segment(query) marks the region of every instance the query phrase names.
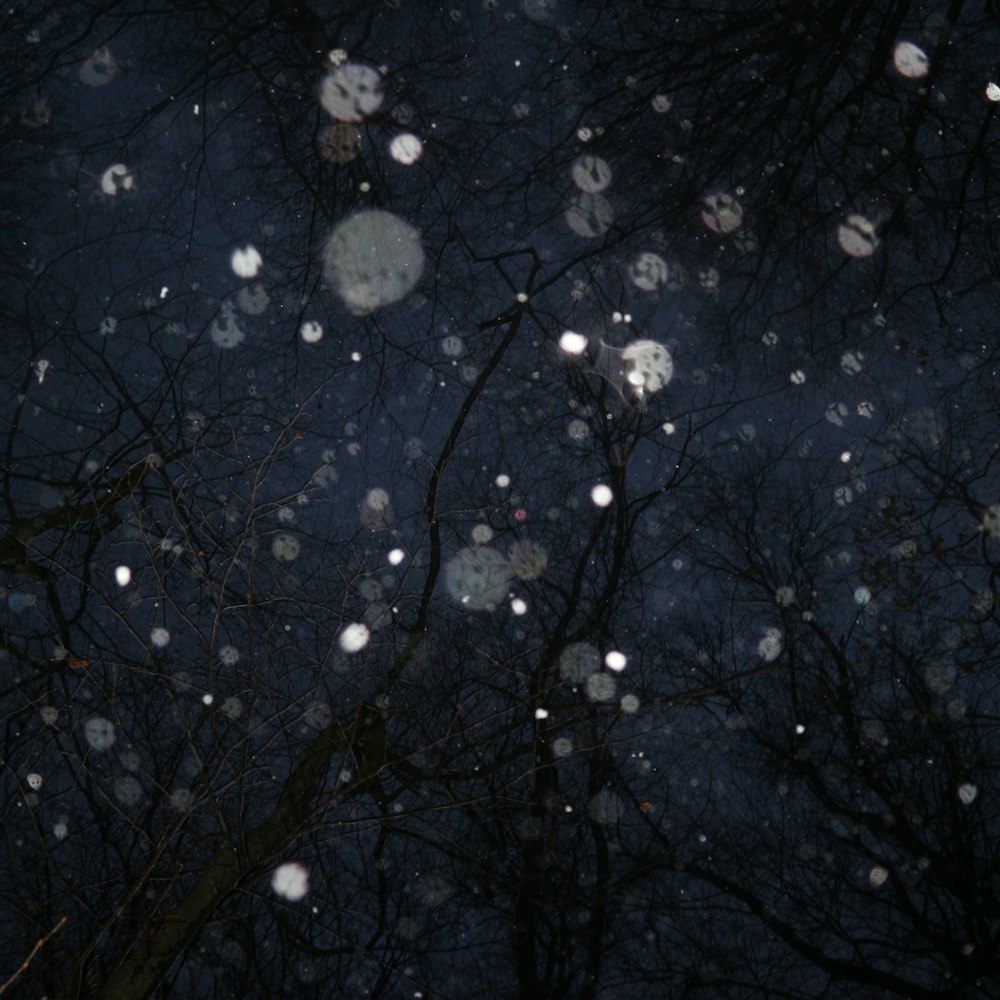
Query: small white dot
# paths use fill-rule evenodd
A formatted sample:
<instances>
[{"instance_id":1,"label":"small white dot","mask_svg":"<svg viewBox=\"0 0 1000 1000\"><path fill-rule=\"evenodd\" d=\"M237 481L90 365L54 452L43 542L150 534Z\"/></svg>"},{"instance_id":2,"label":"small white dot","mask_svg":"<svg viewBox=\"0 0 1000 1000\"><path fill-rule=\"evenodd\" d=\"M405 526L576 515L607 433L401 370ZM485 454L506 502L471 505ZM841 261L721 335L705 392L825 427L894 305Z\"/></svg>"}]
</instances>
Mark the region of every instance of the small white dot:
<instances>
[{"instance_id":1,"label":"small white dot","mask_svg":"<svg viewBox=\"0 0 1000 1000\"><path fill-rule=\"evenodd\" d=\"M115 570L115 580L119 586L124 587L130 583L131 579L131 571L128 566L120 565Z\"/></svg>"}]
</instances>

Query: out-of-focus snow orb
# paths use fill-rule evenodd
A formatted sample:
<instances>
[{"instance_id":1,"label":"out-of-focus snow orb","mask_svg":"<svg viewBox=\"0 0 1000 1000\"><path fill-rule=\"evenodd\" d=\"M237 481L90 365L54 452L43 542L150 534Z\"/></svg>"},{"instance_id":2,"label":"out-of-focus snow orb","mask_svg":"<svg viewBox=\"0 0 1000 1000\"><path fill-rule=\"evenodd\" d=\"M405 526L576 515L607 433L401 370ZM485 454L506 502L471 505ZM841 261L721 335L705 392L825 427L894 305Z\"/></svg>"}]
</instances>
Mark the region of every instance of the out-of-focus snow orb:
<instances>
[{"instance_id":1,"label":"out-of-focus snow orb","mask_svg":"<svg viewBox=\"0 0 1000 1000\"><path fill-rule=\"evenodd\" d=\"M338 642L342 650L347 653L357 653L366 647L370 639L370 630L368 626L362 623L352 623L345 627L338 638Z\"/></svg>"},{"instance_id":2,"label":"out-of-focus snow orb","mask_svg":"<svg viewBox=\"0 0 1000 1000\"><path fill-rule=\"evenodd\" d=\"M635 695L630 693L623 696L620 701L620 707L622 712L626 714L633 714L637 712L640 706L640 699Z\"/></svg>"},{"instance_id":3,"label":"out-of-focus snow orb","mask_svg":"<svg viewBox=\"0 0 1000 1000\"><path fill-rule=\"evenodd\" d=\"M605 160L600 157L592 155L583 155L574 161L571 172L574 183L581 191L590 194L599 193L609 186L612 178L612 170Z\"/></svg>"},{"instance_id":4,"label":"out-of-focus snow orb","mask_svg":"<svg viewBox=\"0 0 1000 1000\"><path fill-rule=\"evenodd\" d=\"M383 210L362 210L351 215L335 228L327 244L324 257L324 275L351 312L361 316L399 301L409 294L422 276L425 259L418 230L394 214Z\"/></svg>"},{"instance_id":5,"label":"out-of-focus snow orb","mask_svg":"<svg viewBox=\"0 0 1000 1000\"><path fill-rule=\"evenodd\" d=\"M837 233L837 240L842 250L850 256L860 258L871 256L875 251L878 245L874 224L865 217L859 214L851 214L839 225Z\"/></svg>"},{"instance_id":6,"label":"out-of-focus snow orb","mask_svg":"<svg viewBox=\"0 0 1000 1000\"><path fill-rule=\"evenodd\" d=\"M585 682L588 678L600 669L600 656L598 651L593 645L583 642L569 644L561 653L559 659L560 676L564 680L573 683Z\"/></svg>"},{"instance_id":7,"label":"out-of-focus snow orb","mask_svg":"<svg viewBox=\"0 0 1000 1000\"><path fill-rule=\"evenodd\" d=\"M869 883L874 887L879 887L885 883L890 875L888 869L883 866L876 865L871 868L868 878Z\"/></svg>"},{"instance_id":8,"label":"out-of-focus snow orb","mask_svg":"<svg viewBox=\"0 0 1000 1000\"><path fill-rule=\"evenodd\" d=\"M985 510L982 515L981 525L984 532L990 536L993 540L1000 540L1000 503L992 505Z\"/></svg>"},{"instance_id":9,"label":"out-of-focus snow orb","mask_svg":"<svg viewBox=\"0 0 1000 1000\"><path fill-rule=\"evenodd\" d=\"M612 650L607 653L605 657L605 664L611 671L620 672L624 670L627 664L627 657L621 651Z\"/></svg>"},{"instance_id":10,"label":"out-of-focus snow orb","mask_svg":"<svg viewBox=\"0 0 1000 1000\"><path fill-rule=\"evenodd\" d=\"M969 783L963 783L958 787L957 794L960 801L963 805L970 805L976 798L979 792L976 785Z\"/></svg>"},{"instance_id":11,"label":"out-of-focus snow orb","mask_svg":"<svg viewBox=\"0 0 1000 1000\"><path fill-rule=\"evenodd\" d=\"M587 807L588 816L593 822L604 825L613 825L619 822L624 810L623 802L617 794L607 789L603 789L589 800Z\"/></svg>"},{"instance_id":12,"label":"out-of-focus snow orb","mask_svg":"<svg viewBox=\"0 0 1000 1000\"><path fill-rule=\"evenodd\" d=\"M1000 102L1000 85L994 82L989 82L985 90L985 96L992 102Z\"/></svg>"},{"instance_id":13,"label":"out-of-focus snow orb","mask_svg":"<svg viewBox=\"0 0 1000 1000\"><path fill-rule=\"evenodd\" d=\"M724 192L708 195L703 199L702 220L707 227L716 233L723 234L731 233L739 228L743 220L743 209L739 202L730 194Z\"/></svg>"},{"instance_id":14,"label":"out-of-focus snow orb","mask_svg":"<svg viewBox=\"0 0 1000 1000\"><path fill-rule=\"evenodd\" d=\"M445 572L446 586L453 599L468 610L492 610L506 598L508 585L512 577L512 571L507 559L497 549L486 547L461 549L448 563Z\"/></svg>"},{"instance_id":15,"label":"out-of-focus snow orb","mask_svg":"<svg viewBox=\"0 0 1000 1000\"><path fill-rule=\"evenodd\" d=\"M342 122L359 122L379 109L383 101L383 95L380 88L381 80L379 73L372 67L356 63L346 63L337 67L323 79L320 89L320 103L328 114Z\"/></svg>"},{"instance_id":16,"label":"out-of-focus snow orb","mask_svg":"<svg viewBox=\"0 0 1000 1000\"><path fill-rule=\"evenodd\" d=\"M235 249L231 258L231 268L238 277L247 279L256 277L263 263L262 256L253 245Z\"/></svg>"},{"instance_id":17,"label":"out-of-focus snow orb","mask_svg":"<svg viewBox=\"0 0 1000 1000\"><path fill-rule=\"evenodd\" d=\"M328 727L332 723L333 717L332 707L326 702L317 700L310 703L307 707L303 715L303 719L305 723L309 728L320 731Z\"/></svg>"},{"instance_id":18,"label":"out-of-focus snow orb","mask_svg":"<svg viewBox=\"0 0 1000 1000\"><path fill-rule=\"evenodd\" d=\"M271 551L274 558L281 562L290 562L295 560L298 556L300 552L300 542L293 536L286 533L281 533L276 536L272 542Z\"/></svg>"},{"instance_id":19,"label":"out-of-focus snow orb","mask_svg":"<svg viewBox=\"0 0 1000 1000\"><path fill-rule=\"evenodd\" d=\"M116 798L123 806L130 807L138 804L142 800L143 792L141 783L135 778L131 776L123 776L113 780L113 791Z\"/></svg>"},{"instance_id":20,"label":"out-of-focus snow orb","mask_svg":"<svg viewBox=\"0 0 1000 1000\"><path fill-rule=\"evenodd\" d=\"M650 252L642 252L628 265L628 277L636 287L644 291L656 291L666 285L669 275L669 269L665 260L657 254Z\"/></svg>"},{"instance_id":21,"label":"out-of-focus snow orb","mask_svg":"<svg viewBox=\"0 0 1000 1000\"><path fill-rule=\"evenodd\" d=\"M360 154L361 134L355 126L348 123L339 122L321 129L318 140L318 148L320 156L325 161L340 165L352 162Z\"/></svg>"},{"instance_id":22,"label":"out-of-focus snow orb","mask_svg":"<svg viewBox=\"0 0 1000 1000\"><path fill-rule=\"evenodd\" d=\"M114 724L104 717L94 716L87 720L84 726L84 733L88 743L93 750L102 751L107 750L114 746L117 738Z\"/></svg>"},{"instance_id":23,"label":"out-of-focus snow orb","mask_svg":"<svg viewBox=\"0 0 1000 1000\"><path fill-rule=\"evenodd\" d=\"M360 506L360 517L362 526L371 530L387 530L395 515L389 493L381 487L376 487L367 491L365 497Z\"/></svg>"},{"instance_id":24,"label":"out-of-focus snow orb","mask_svg":"<svg viewBox=\"0 0 1000 1000\"><path fill-rule=\"evenodd\" d=\"M957 669L954 663L946 662L936 662L927 666L924 671L924 681L930 691L936 694L942 694L951 688L957 680Z\"/></svg>"},{"instance_id":25,"label":"out-of-focus snow orb","mask_svg":"<svg viewBox=\"0 0 1000 1000\"><path fill-rule=\"evenodd\" d=\"M546 550L538 543L530 541L517 541L510 547L508 558L511 570L519 580L526 581L537 579L543 575L548 564L548 555Z\"/></svg>"},{"instance_id":26,"label":"out-of-focus snow orb","mask_svg":"<svg viewBox=\"0 0 1000 1000\"><path fill-rule=\"evenodd\" d=\"M171 636L168 629L161 627L156 627L151 630L150 637L150 642L155 648L162 649L169 644Z\"/></svg>"},{"instance_id":27,"label":"out-of-focus snow orb","mask_svg":"<svg viewBox=\"0 0 1000 1000\"><path fill-rule=\"evenodd\" d=\"M590 494L591 501L597 506L602 508L607 507L613 502L613 493L610 487L605 484L597 484L591 489Z\"/></svg>"},{"instance_id":28,"label":"out-of-focus snow orb","mask_svg":"<svg viewBox=\"0 0 1000 1000\"><path fill-rule=\"evenodd\" d=\"M602 195L582 192L571 203L565 214L566 223L574 233L585 238L594 238L605 235L614 221L614 213L610 203Z\"/></svg>"},{"instance_id":29,"label":"out-of-focus snow orb","mask_svg":"<svg viewBox=\"0 0 1000 1000\"><path fill-rule=\"evenodd\" d=\"M225 699L220 706L219 710L222 714L235 721L242 717L244 713L244 706L241 699L234 696L230 696Z\"/></svg>"},{"instance_id":30,"label":"out-of-focus snow orb","mask_svg":"<svg viewBox=\"0 0 1000 1000\"><path fill-rule=\"evenodd\" d=\"M271 887L276 895L293 902L301 900L309 893L309 875L307 869L301 864L294 862L287 862L277 867L272 874Z\"/></svg>"},{"instance_id":31,"label":"out-of-focus snow orb","mask_svg":"<svg viewBox=\"0 0 1000 1000\"><path fill-rule=\"evenodd\" d=\"M188 812L193 808L195 799L194 794L190 789L184 788L178 788L173 791L170 796L170 805L177 813L184 813Z\"/></svg>"},{"instance_id":32,"label":"out-of-focus snow orb","mask_svg":"<svg viewBox=\"0 0 1000 1000\"><path fill-rule=\"evenodd\" d=\"M586 683L586 692L589 700L597 702L609 701L615 696L616 684L614 677L608 673L600 672L595 672L588 677Z\"/></svg>"},{"instance_id":33,"label":"out-of-focus snow orb","mask_svg":"<svg viewBox=\"0 0 1000 1000\"><path fill-rule=\"evenodd\" d=\"M485 523L479 523L474 526L471 532L471 536L472 540L475 545L486 545L494 538L494 532L491 526Z\"/></svg>"},{"instance_id":34,"label":"out-of-focus snow orb","mask_svg":"<svg viewBox=\"0 0 1000 1000\"><path fill-rule=\"evenodd\" d=\"M116 568L114 573L116 582L120 587L126 587L130 582L132 577L130 568L127 566L121 565Z\"/></svg>"},{"instance_id":35,"label":"out-of-focus snow orb","mask_svg":"<svg viewBox=\"0 0 1000 1000\"><path fill-rule=\"evenodd\" d=\"M764 635L758 643L757 648L758 655L766 662L772 662L777 659L782 650L783 642L783 634L780 628L767 628Z\"/></svg>"},{"instance_id":36,"label":"out-of-focus snow orb","mask_svg":"<svg viewBox=\"0 0 1000 1000\"><path fill-rule=\"evenodd\" d=\"M242 287L236 297L237 305L241 311L247 315L255 316L262 315L270 305L270 297L261 283L257 283L251 287Z\"/></svg>"},{"instance_id":37,"label":"out-of-focus snow orb","mask_svg":"<svg viewBox=\"0 0 1000 1000\"><path fill-rule=\"evenodd\" d=\"M135 187L135 178L133 174L125 164L119 163L110 166L102 173L100 185L102 192L107 195L113 197L122 192L134 191Z\"/></svg>"},{"instance_id":38,"label":"out-of-focus snow orb","mask_svg":"<svg viewBox=\"0 0 1000 1000\"><path fill-rule=\"evenodd\" d=\"M559 340L559 346L561 350L570 355L582 355L586 350L588 345L588 341L587 337L574 331L567 330L562 333Z\"/></svg>"},{"instance_id":39,"label":"out-of-focus snow orb","mask_svg":"<svg viewBox=\"0 0 1000 1000\"><path fill-rule=\"evenodd\" d=\"M898 43L895 47L893 55L893 63L897 71L903 76L910 79L918 79L926 76L929 71L929 61L925 52L913 43L904 41Z\"/></svg>"},{"instance_id":40,"label":"out-of-focus snow orb","mask_svg":"<svg viewBox=\"0 0 1000 1000\"><path fill-rule=\"evenodd\" d=\"M655 393L665 386L671 380L673 370L672 359L666 347L658 342L650 340L637 340L626 346L622 352L622 359L625 364L625 379L634 389L647 393Z\"/></svg>"},{"instance_id":41,"label":"out-of-focus snow orb","mask_svg":"<svg viewBox=\"0 0 1000 1000\"><path fill-rule=\"evenodd\" d=\"M302 340L308 344L314 344L319 342L323 336L323 328L321 324L315 321L304 321L300 327L299 333Z\"/></svg>"},{"instance_id":42,"label":"out-of-focus snow orb","mask_svg":"<svg viewBox=\"0 0 1000 1000\"><path fill-rule=\"evenodd\" d=\"M417 136L411 133L404 133L394 137L391 142L389 148L390 155L395 161L404 165L411 165L415 163L421 158L423 150L423 143Z\"/></svg>"},{"instance_id":43,"label":"out-of-focus snow orb","mask_svg":"<svg viewBox=\"0 0 1000 1000\"><path fill-rule=\"evenodd\" d=\"M245 333L231 306L226 302L210 328L210 337L215 345L225 350L230 350L240 345L245 340Z\"/></svg>"},{"instance_id":44,"label":"out-of-focus snow orb","mask_svg":"<svg viewBox=\"0 0 1000 1000\"><path fill-rule=\"evenodd\" d=\"M465 347L464 343L461 337L454 335L448 335L441 340L440 348L442 352L445 356L455 358L459 357L464 353Z\"/></svg>"},{"instance_id":45,"label":"out-of-focus snow orb","mask_svg":"<svg viewBox=\"0 0 1000 1000\"><path fill-rule=\"evenodd\" d=\"M89 86L103 86L108 84L120 71L110 50L106 45L95 50L91 56L81 65L79 72L79 78L81 82Z\"/></svg>"},{"instance_id":46,"label":"out-of-focus snow orb","mask_svg":"<svg viewBox=\"0 0 1000 1000\"><path fill-rule=\"evenodd\" d=\"M219 649L219 659L222 664L227 667L232 667L236 665L241 657L239 651L235 646L227 644L223 646Z\"/></svg>"}]
</instances>

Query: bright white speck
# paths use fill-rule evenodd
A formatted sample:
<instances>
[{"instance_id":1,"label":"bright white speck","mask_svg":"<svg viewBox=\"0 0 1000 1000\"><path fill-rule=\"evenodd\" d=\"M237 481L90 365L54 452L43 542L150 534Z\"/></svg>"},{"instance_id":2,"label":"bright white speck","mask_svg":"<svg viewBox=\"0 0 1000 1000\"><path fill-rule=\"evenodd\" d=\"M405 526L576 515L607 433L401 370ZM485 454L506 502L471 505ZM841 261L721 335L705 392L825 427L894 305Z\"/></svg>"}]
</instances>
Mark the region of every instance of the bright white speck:
<instances>
[{"instance_id":1,"label":"bright white speck","mask_svg":"<svg viewBox=\"0 0 1000 1000\"><path fill-rule=\"evenodd\" d=\"M404 165L411 165L417 162L422 156L423 144L417 136L410 133L404 133L393 138L389 148L390 156L397 162Z\"/></svg>"},{"instance_id":2,"label":"bright white speck","mask_svg":"<svg viewBox=\"0 0 1000 1000\"><path fill-rule=\"evenodd\" d=\"M667 421L662 425L662 429L666 435L673 435L676 431L676 426L674 423Z\"/></svg>"},{"instance_id":3,"label":"bright white speck","mask_svg":"<svg viewBox=\"0 0 1000 1000\"><path fill-rule=\"evenodd\" d=\"M26 782L30 788L36 791L42 788L43 782L42 776L36 772L31 772L26 777Z\"/></svg>"},{"instance_id":4,"label":"bright white speck","mask_svg":"<svg viewBox=\"0 0 1000 1000\"><path fill-rule=\"evenodd\" d=\"M800 369L791 373L789 377L792 384L799 385L804 384L806 380L805 373Z\"/></svg>"},{"instance_id":5,"label":"bright white speck","mask_svg":"<svg viewBox=\"0 0 1000 1000\"><path fill-rule=\"evenodd\" d=\"M401 549L397 548L392 550L388 553L388 560L391 565L396 566L400 565L403 561L405 557L405 552Z\"/></svg>"},{"instance_id":6,"label":"bright white speck","mask_svg":"<svg viewBox=\"0 0 1000 1000\"><path fill-rule=\"evenodd\" d=\"M542 708L535 709L534 718L538 720L543 720L549 717L549 713L546 709Z\"/></svg>"},{"instance_id":7,"label":"bright white speck","mask_svg":"<svg viewBox=\"0 0 1000 1000\"><path fill-rule=\"evenodd\" d=\"M501 489L505 489L509 487L511 482L509 475L503 474L499 474L495 480L495 485Z\"/></svg>"},{"instance_id":8,"label":"bright white speck","mask_svg":"<svg viewBox=\"0 0 1000 1000\"><path fill-rule=\"evenodd\" d=\"M231 264L233 272L240 278L255 278L264 262L260 254L251 244L243 248L238 248L232 253Z\"/></svg>"},{"instance_id":9,"label":"bright white speck","mask_svg":"<svg viewBox=\"0 0 1000 1000\"><path fill-rule=\"evenodd\" d=\"M362 357L359 351L355 351L351 353L351 360L356 363L361 361Z\"/></svg>"},{"instance_id":10,"label":"bright white speck","mask_svg":"<svg viewBox=\"0 0 1000 1000\"><path fill-rule=\"evenodd\" d=\"M288 862L275 869L272 875L271 886L276 895L280 896L290 901L297 901L303 899L309 891L309 873L303 865L293 862Z\"/></svg>"},{"instance_id":11,"label":"bright white speck","mask_svg":"<svg viewBox=\"0 0 1000 1000\"><path fill-rule=\"evenodd\" d=\"M368 626L362 623L351 623L341 633L338 640L340 646L343 651L349 653L357 653L369 643L370 633Z\"/></svg>"},{"instance_id":12,"label":"bright white speck","mask_svg":"<svg viewBox=\"0 0 1000 1000\"><path fill-rule=\"evenodd\" d=\"M518 293L516 296L516 301L521 304L528 302L528 297L526 293Z\"/></svg>"},{"instance_id":13,"label":"bright white speck","mask_svg":"<svg viewBox=\"0 0 1000 1000\"><path fill-rule=\"evenodd\" d=\"M609 651L605 657L605 665L611 670L619 672L625 669L627 662L626 656L621 651Z\"/></svg>"},{"instance_id":14,"label":"bright white speck","mask_svg":"<svg viewBox=\"0 0 1000 1000\"><path fill-rule=\"evenodd\" d=\"M613 502L613 493L610 487L605 484L598 484L593 487L590 493L591 500L597 507L607 507Z\"/></svg>"},{"instance_id":15,"label":"bright white speck","mask_svg":"<svg viewBox=\"0 0 1000 1000\"><path fill-rule=\"evenodd\" d=\"M859 586L854 593L854 601L860 606L864 606L870 603L872 596L870 589L866 586Z\"/></svg>"},{"instance_id":16,"label":"bright white speck","mask_svg":"<svg viewBox=\"0 0 1000 1000\"><path fill-rule=\"evenodd\" d=\"M131 569L127 566L121 565L116 568L114 572L116 583L121 587L127 586L131 580Z\"/></svg>"},{"instance_id":17,"label":"bright white speck","mask_svg":"<svg viewBox=\"0 0 1000 1000\"><path fill-rule=\"evenodd\" d=\"M214 697L211 693L207 693L202 696L202 703L206 706L211 706L214 701Z\"/></svg>"},{"instance_id":18,"label":"bright white speck","mask_svg":"<svg viewBox=\"0 0 1000 1000\"><path fill-rule=\"evenodd\" d=\"M884 867L880 866L874 866L869 873L869 881L872 886L877 888L885 883L888 878L889 874L888 870Z\"/></svg>"},{"instance_id":19,"label":"bright white speck","mask_svg":"<svg viewBox=\"0 0 1000 1000\"><path fill-rule=\"evenodd\" d=\"M851 452L847 451L840 454L840 461L843 463L847 463L851 461Z\"/></svg>"},{"instance_id":20,"label":"bright white speck","mask_svg":"<svg viewBox=\"0 0 1000 1000\"><path fill-rule=\"evenodd\" d=\"M801 724L796 724L795 729L796 735L800 735L804 734L805 730L805 725Z\"/></svg>"},{"instance_id":21,"label":"bright white speck","mask_svg":"<svg viewBox=\"0 0 1000 1000\"><path fill-rule=\"evenodd\" d=\"M560 335L559 346L566 354L579 355L585 351L588 345L587 338L582 334L572 331L567 330Z\"/></svg>"},{"instance_id":22,"label":"bright white speck","mask_svg":"<svg viewBox=\"0 0 1000 1000\"><path fill-rule=\"evenodd\" d=\"M520 598L513 598L511 601L511 610L513 614L520 616L525 614L528 611L526 602Z\"/></svg>"},{"instance_id":23,"label":"bright white speck","mask_svg":"<svg viewBox=\"0 0 1000 1000\"><path fill-rule=\"evenodd\" d=\"M164 648L170 643L170 633L166 628L160 627L155 627L150 634L150 640L153 646L157 648Z\"/></svg>"},{"instance_id":24,"label":"bright white speck","mask_svg":"<svg viewBox=\"0 0 1000 1000\"><path fill-rule=\"evenodd\" d=\"M994 82L989 82L985 90L985 94L988 100L992 102L1000 102L1000 86Z\"/></svg>"}]
</instances>

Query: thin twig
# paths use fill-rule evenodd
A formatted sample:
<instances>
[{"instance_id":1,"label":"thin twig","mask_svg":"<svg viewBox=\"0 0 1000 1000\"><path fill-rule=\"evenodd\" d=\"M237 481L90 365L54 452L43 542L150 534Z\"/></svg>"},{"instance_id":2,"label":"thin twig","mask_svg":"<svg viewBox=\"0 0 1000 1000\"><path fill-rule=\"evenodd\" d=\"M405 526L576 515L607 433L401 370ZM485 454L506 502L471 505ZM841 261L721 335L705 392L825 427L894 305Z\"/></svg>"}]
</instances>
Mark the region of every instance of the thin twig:
<instances>
[{"instance_id":1,"label":"thin twig","mask_svg":"<svg viewBox=\"0 0 1000 1000\"><path fill-rule=\"evenodd\" d=\"M0 994L3 994L14 982L19 977L27 970L33 959L43 946L62 929L68 918L66 915L63 915L52 929L36 942L34 946L19 968L2 984L0 984Z\"/></svg>"}]
</instances>

